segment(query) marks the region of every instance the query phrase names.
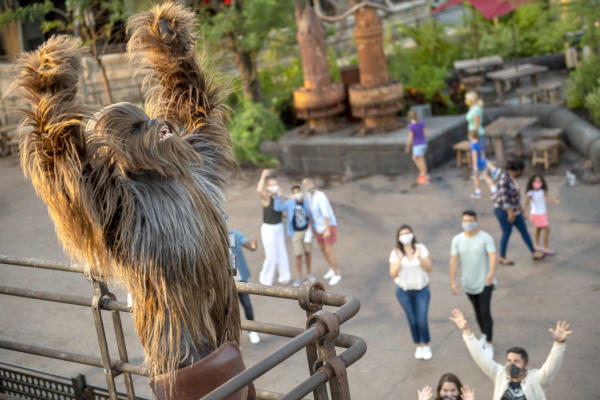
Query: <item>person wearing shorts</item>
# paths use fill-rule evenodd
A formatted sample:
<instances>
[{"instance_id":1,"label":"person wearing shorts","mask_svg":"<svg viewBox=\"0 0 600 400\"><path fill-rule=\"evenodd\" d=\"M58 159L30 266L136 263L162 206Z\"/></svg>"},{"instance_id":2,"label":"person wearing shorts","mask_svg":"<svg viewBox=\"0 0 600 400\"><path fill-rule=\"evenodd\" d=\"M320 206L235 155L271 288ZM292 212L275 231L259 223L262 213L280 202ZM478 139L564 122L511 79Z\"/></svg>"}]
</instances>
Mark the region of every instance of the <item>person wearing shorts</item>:
<instances>
[{"instance_id":1,"label":"person wearing shorts","mask_svg":"<svg viewBox=\"0 0 600 400\"><path fill-rule=\"evenodd\" d=\"M294 288L300 286L304 279L315 281L316 277L311 272L311 253L313 237L310 222L310 214L307 200L303 194L299 185L295 185L291 187L292 197L284 202L282 195L275 196L274 207L276 211L285 211L287 215L286 228L287 235L291 238L293 250L296 260L296 278L293 284ZM302 267L303 256L305 261L307 276L303 278Z\"/></svg>"},{"instance_id":2,"label":"person wearing shorts","mask_svg":"<svg viewBox=\"0 0 600 400\"><path fill-rule=\"evenodd\" d=\"M330 203L326 195L322 192L315 189L315 185L311 179L307 178L303 180L303 186L306 193L309 207L312 228L317 238L317 242L325 258L329 265L329 271L324 275L324 279L329 279L329 285L332 286L336 285L341 281L342 277L338 267L337 259L333 247L337 240L337 221Z\"/></svg>"},{"instance_id":3,"label":"person wearing shorts","mask_svg":"<svg viewBox=\"0 0 600 400\"><path fill-rule=\"evenodd\" d=\"M430 183L425 158L425 154L427 147L425 122L418 119L417 113L412 110L408 112L408 118L410 121L408 128L409 131L408 136L408 140L406 146L406 153L409 153L411 145L412 147L412 158L419 171L419 175L417 179L417 184L427 185Z\"/></svg>"},{"instance_id":4,"label":"person wearing shorts","mask_svg":"<svg viewBox=\"0 0 600 400\"><path fill-rule=\"evenodd\" d=\"M469 196L474 199L478 199L482 197L480 183L480 178L484 179L490 188L492 195L494 195L497 191L497 187L494 182L500 174L501 170L495 166L485 158L485 153L482 141L477 131L470 131L469 134L470 147L472 162L474 185L474 192Z\"/></svg>"}]
</instances>

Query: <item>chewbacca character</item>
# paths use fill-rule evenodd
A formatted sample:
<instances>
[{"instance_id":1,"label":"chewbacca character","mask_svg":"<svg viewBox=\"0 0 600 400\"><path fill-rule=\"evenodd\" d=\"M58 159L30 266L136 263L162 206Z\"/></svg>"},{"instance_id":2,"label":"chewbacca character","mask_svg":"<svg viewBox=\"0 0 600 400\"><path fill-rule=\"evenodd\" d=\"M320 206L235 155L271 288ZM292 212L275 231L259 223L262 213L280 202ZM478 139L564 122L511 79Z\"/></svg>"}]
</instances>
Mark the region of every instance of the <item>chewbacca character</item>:
<instances>
[{"instance_id":1,"label":"chewbacca character","mask_svg":"<svg viewBox=\"0 0 600 400\"><path fill-rule=\"evenodd\" d=\"M96 276L113 278L123 283L132 296L134 324L143 346L154 392L158 398L199 398L244 369L238 347L240 320L233 279L228 270L230 260L223 191L226 170L236 164L225 124L222 98L214 82L206 76L195 59L194 13L175 3L165 3L130 18L128 51L140 64L145 74L146 112L129 103L112 104L94 114L77 99L77 83L82 70L78 41L64 36L54 36L36 51L21 57L18 83L33 109L24 113L31 132L21 137L21 163L37 192L47 204L61 242L73 260L88 265ZM217 375L213 364L229 360L225 370L231 371L228 376ZM231 398L246 399L254 389L246 388Z\"/></svg>"}]
</instances>

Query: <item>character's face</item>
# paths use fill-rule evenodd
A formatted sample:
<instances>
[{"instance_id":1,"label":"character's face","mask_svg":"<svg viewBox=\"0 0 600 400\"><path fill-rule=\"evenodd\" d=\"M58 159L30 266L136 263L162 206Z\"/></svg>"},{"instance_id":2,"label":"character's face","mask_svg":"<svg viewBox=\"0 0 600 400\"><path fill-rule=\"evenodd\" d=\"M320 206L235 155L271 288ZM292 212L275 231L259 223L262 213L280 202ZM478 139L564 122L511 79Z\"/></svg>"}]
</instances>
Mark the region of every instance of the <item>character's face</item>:
<instances>
[{"instance_id":1,"label":"character's face","mask_svg":"<svg viewBox=\"0 0 600 400\"><path fill-rule=\"evenodd\" d=\"M458 388L455 383L451 382L444 382L441 387L439 395L444 399L457 399L458 397L459 392Z\"/></svg>"},{"instance_id":2,"label":"character's face","mask_svg":"<svg viewBox=\"0 0 600 400\"><path fill-rule=\"evenodd\" d=\"M190 162L198 162L198 156L193 150L177 133L172 125L166 121L151 119L140 109L130 103L118 103L105 108L97 117L93 125L87 130L92 134L96 134L99 144L99 154L104 154L123 171L153 171L163 175L181 175L187 168Z\"/></svg>"},{"instance_id":3,"label":"character's face","mask_svg":"<svg viewBox=\"0 0 600 400\"><path fill-rule=\"evenodd\" d=\"M266 181L266 183L268 192L272 195L276 195L279 190L279 187L277 179L273 178L271 178Z\"/></svg>"},{"instance_id":4,"label":"character's face","mask_svg":"<svg viewBox=\"0 0 600 400\"><path fill-rule=\"evenodd\" d=\"M291 192L292 192L292 195L296 201L301 202L303 198L302 192L299 187L294 187Z\"/></svg>"},{"instance_id":5,"label":"character's face","mask_svg":"<svg viewBox=\"0 0 600 400\"><path fill-rule=\"evenodd\" d=\"M311 182L304 182L303 186L304 190L308 193L310 193L314 192L314 184Z\"/></svg>"}]
</instances>

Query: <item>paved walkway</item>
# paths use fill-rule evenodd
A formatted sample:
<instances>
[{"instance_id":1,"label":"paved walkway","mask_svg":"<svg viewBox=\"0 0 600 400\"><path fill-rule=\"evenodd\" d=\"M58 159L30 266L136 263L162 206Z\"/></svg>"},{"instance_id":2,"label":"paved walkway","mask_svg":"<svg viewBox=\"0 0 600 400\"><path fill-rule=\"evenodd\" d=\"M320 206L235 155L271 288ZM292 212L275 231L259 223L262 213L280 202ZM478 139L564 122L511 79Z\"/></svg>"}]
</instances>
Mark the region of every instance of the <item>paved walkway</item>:
<instances>
[{"instance_id":1,"label":"paved walkway","mask_svg":"<svg viewBox=\"0 0 600 400\"><path fill-rule=\"evenodd\" d=\"M476 327L470 304L464 294L454 297L448 289L448 253L452 236L460 230L460 212L467 207L479 211L481 227L498 240L500 233L489 200L470 200L468 196L472 188L465 169L459 170L450 162L433 172L431 187L415 187L412 174L389 178L376 176L347 183L332 182L325 190L332 202L340 224L337 251L344 277L334 291L357 296L363 305L359 314L344 327L344 331L364 337L368 345L367 355L349 370L350 386L354 399L416 399L416 389L427 384L436 385L440 375L450 370L476 389L477 399L489 399L492 393L492 385L470 359L457 330L447 318L451 309L457 307L465 310L472 326ZM561 198L561 206L549 205L552 228L551 243L558 253L541 262L532 262L517 232L511 238L509 254L517 262L515 267L500 267L498 274L499 288L493 294L492 311L495 318L496 360L503 362L505 349L512 345L522 345L529 351L532 366L540 366L553 343L547 330L560 318L571 322L575 333L570 337L564 365L548 391L550 399L574 399L593 398L598 392L597 373L600 362L600 262L600 209L598 205L600 186L564 186L562 175L552 175L547 178L551 192ZM430 324L434 357L430 362L413 360L414 350L404 315L394 296L394 286L388 276L388 256L394 241L395 231L402 222L414 226L418 239L428 246L432 256ZM77 307L37 303L23 299L0 296L0 338L95 355L99 354L91 312ZM15 158L0 159L0 253L65 261L43 202L36 198L30 183L24 180ZM251 238L260 239L260 206L254 190L257 171L240 172L228 191L229 211L234 226ZM91 296L91 287L81 276L48 271L24 270L0 265L0 284ZM0 350L0 360L15 362L67 376L83 372L91 383L105 385L101 370ZM306 361L302 353L283 363L281 367L259 379L256 387L285 392L307 376ZM303 327L305 317L293 301L253 298L257 319ZM252 345L244 333L241 343L247 365L252 365L287 340L263 335L261 344ZM142 352L129 317L125 315L124 322L131 357L134 362L142 362ZM255 283L263 258L263 250L247 255ZM315 252L315 273L321 277L326 271L323 258ZM146 396L149 392L143 379L137 379L137 392ZM294 180L282 176L281 185L287 191Z\"/></svg>"}]
</instances>

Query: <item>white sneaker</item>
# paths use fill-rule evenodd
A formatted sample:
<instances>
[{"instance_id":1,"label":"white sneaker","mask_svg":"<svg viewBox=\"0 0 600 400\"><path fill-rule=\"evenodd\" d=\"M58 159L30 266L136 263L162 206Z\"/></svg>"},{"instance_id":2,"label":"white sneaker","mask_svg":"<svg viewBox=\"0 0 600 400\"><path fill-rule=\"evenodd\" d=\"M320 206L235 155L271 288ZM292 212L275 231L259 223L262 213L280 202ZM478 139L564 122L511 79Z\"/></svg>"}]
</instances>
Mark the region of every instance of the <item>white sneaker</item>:
<instances>
[{"instance_id":1,"label":"white sneaker","mask_svg":"<svg viewBox=\"0 0 600 400\"><path fill-rule=\"evenodd\" d=\"M482 334L482 335L478 341L480 347L484 348L487 342L486 340L487 338L485 334Z\"/></svg>"},{"instance_id":2,"label":"white sneaker","mask_svg":"<svg viewBox=\"0 0 600 400\"><path fill-rule=\"evenodd\" d=\"M493 345L488 343L486 343L483 348L485 355L491 359L493 359L494 354Z\"/></svg>"},{"instance_id":3,"label":"white sneaker","mask_svg":"<svg viewBox=\"0 0 600 400\"><path fill-rule=\"evenodd\" d=\"M342 278L341 274L336 274L334 273L331 277L330 281L329 279L329 284L330 286L334 286L338 284L342 279Z\"/></svg>"},{"instance_id":4,"label":"white sneaker","mask_svg":"<svg viewBox=\"0 0 600 400\"><path fill-rule=\"evenodd\" d=\"M481 199L482 196L481 191L473 191L475 192L471 193L470 198L473 199Z\"/></svg>"},{"instance_id":5,"label":"white sneaker","mask_svg":"<svg viewBox=\"0 0 600 400\"><path fill-rule=\"evenodd\" d=\"M260 338L257 332L251 331L249 332L248 333L249 339L252 344L257 344L260 342Z\"/></svg>"},{"instance_id":6,"label":"white sneaker","mask_svg":"<svg viewBox=\"0 0 600 400\"><path fill-rule=\"evenodd\" d=\"M307 276L307 280L313 282L317 280L318 279L314 276L316 275L310 274L308 275Z\"/></svg>"},{"instance_id":7,"label":"white sneaker","mask_svg":"<svg viewBox=\"0 0 600 400\"><path fill-rule=\"evenodd\" d=\"M432 352L429 346L423 346L425 347L420 347L421 351L421 358L424 360L430 360L432 357Z\"/></svg>"},{"instance_id":8,"label":"white sneaker","mask_svg":"<svg viewBox=\"0 0 600 400\"><path fill-rule=\"evenodd\" d=\"M327 273L322 277L325 279L330 279L334 274L335 276L335 272L334 270L330 268Z\"/></svg>"},{"instance_id":9,"label":"white sneaker","mask_svg":"<svg viewBox=\"0 0 600 400\"><path fill-rule=\"evenodd\" d=\"M422 351L423 347L420 347L420 346L416 348L415 353L415 359L423 359L423 355Z\"/></svg>"}]
</instances>

